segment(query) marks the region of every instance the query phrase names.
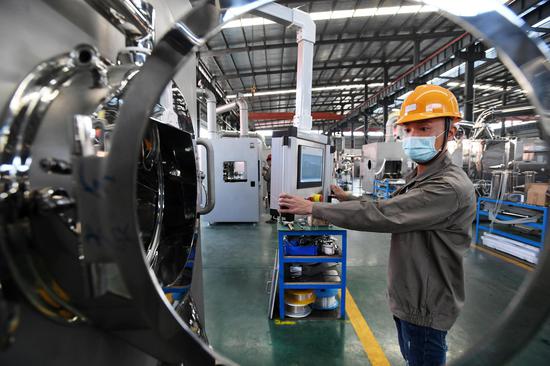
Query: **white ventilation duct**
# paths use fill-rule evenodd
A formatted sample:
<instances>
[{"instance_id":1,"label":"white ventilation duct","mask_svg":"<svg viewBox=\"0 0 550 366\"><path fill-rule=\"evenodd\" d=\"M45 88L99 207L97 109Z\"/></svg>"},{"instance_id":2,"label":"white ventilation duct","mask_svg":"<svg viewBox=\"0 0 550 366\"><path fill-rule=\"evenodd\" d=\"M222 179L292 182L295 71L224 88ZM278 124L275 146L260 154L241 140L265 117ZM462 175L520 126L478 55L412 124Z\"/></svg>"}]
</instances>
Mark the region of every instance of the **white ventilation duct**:
<instances>
[{"instance_id":1,"label":"white ventilation duct","mask_svg":"<svg viewBox=\"0 0 550 366\"><path fill-rule=\"evenodd\" d=\"M239 98L236 102L230 103L217 107L215 110L216 115L222 113L230 111L234 109L238 106L239 107L240 125L240 137L247 136L249 132L248 125L248 104L244 98Z\"/></svg>"},{"instance_id":2,"label":"white ventilation duct","mask_svg":"<svg viewBox=\"0 0 550 366\"><path fill-rule=\"evenodd\" d=\"M239 106L240 124L240 137L247 136L249 131L248 124L248 104L245 99L242 98L238 99L237 104Z\"/></svg>"},{"instance_id":3,"label":"white ventilation duct","mask_svg":"<svg viewBox=\"0 0 550 366\"><path fill-rule=\"evenodd\" d=\"M213 92L206 88L201 88L197 90L198 95L204 95L207 105L207 120L208 138L212 139L216 138L217 134L216 113L216 98Z\"/></svg>"},{"instance_id":4,"label":"white ventilation duct","mask_svg":"<svg viewBox=\"0 0 550 366\"><path fill-rule=\"evenodd\" d=\"M316 39L316 27L315 23L309 14L298 9L292 9L276 3L269 3L253 11L253 13L283 25L296 27L297 57L296 90L295 115L292 123L300 130L308 131L312 129L311 101L314 47Z\"/></svg>"},{"instance_id":5,"label":"white ventilation duct","mask_svg":"<svg viewBox=\"0 0 550 366\"><path fill-rule=\"evenodd\" d=\"M388 119L386 123L385 138L385 142L394 142L395 140L394 133L393 128L394 130L394 125L397 121L399 117L399 111L394 110L389 114Z\"/></svg>"}]
</instances>

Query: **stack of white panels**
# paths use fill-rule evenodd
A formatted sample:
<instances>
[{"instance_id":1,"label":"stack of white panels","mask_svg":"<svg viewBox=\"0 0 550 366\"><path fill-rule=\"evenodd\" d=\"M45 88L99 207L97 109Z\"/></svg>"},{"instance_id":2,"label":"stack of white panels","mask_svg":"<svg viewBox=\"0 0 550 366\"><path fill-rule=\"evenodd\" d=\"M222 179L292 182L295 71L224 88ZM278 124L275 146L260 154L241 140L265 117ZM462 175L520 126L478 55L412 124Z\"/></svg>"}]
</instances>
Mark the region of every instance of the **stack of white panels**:
<instances>
[{"instance_id":1,"label":"stack of white panels","mask_svg":"<svg viewBox=\"0 0 550 366\"><path fill-rule=\"evenodd\" d=\"M512 239L506 238L498 235L487 233L482 234L482 241L483 245L493 248L500 251L511 255L534 264L536 264L538 259L539 248Z\"/></svg>"}]
</instances>

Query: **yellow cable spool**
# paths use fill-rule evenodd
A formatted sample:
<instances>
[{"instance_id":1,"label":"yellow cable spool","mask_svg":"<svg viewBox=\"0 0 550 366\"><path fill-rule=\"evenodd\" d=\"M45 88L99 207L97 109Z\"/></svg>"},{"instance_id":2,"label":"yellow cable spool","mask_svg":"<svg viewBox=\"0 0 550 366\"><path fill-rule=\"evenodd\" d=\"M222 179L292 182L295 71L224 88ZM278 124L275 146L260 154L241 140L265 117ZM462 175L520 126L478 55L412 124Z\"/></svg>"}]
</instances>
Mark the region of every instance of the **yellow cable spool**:
<instances>
[{"instance_id":1,"label":"yellow cable spool","mask_svg":"<svg viewBox=\"0 0 550 366\"><path fill-rule=\"evenodd\" d=\"M315 293L314 295L314 290L286 290L285 293L285 302L287 305L298 306L303 306L311 304L315 302L316 298Z\"/></svg>"}]
</instances>

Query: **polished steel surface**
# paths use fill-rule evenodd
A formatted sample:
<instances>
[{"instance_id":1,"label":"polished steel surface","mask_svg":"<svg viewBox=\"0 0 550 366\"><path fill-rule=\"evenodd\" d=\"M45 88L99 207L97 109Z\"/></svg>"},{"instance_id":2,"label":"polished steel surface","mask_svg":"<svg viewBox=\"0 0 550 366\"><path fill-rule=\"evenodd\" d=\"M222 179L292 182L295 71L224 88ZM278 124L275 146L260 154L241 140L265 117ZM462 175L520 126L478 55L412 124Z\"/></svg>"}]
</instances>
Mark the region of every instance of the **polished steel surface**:
<instances>
[{"instance_id":1,"label":"polished steel surface","mask_svg":"<svg viewBox=\"0 0 550 366\"><path fill-rule=\"evenodd\" d=\"M9 101L7 107L2 116L2 128L0 132L0 174L4 187L0 199L4 199L22 189L28 188L28 174L32 161L30 149L45 114L51 103L57 96L66 83L70 83L72 78L77 72L87 69L94 73L95 82L99 85L105 86L106 65L97 56L96 50L89 46L83 45L77 47L70 53L53 58L39 65L25 77Z\"/></svg>"},{"instance_id":2,"label":"polished steel surface","mask_svg":"<svg viewBox=\"0 0 550 366\"><path fill-rule=\"evenodd\" d=\"M205 215L212 211L215 205L215 190L214 179L207 179L207 194L206 192L207 199L205 205L198 210L198 214ZM197 145L201 145L206 149L207 153L207 177L214 177L214 149L211 143L208 139L200 138L197 141Z\"/></svg>"},{"instance_id":3,"label":"polished steel surface","mask_svg":"<svg viewBox=\"0 0 550 366\"><path fill-rule=\"evenodd\" d=\"M106 73L107 67L99 58L97 52L93 47L82 45L75 48L72 52L58 56L42 63L26 76L14 93L0 119L2 126L0 140L0 181L1 185L0 204L4 213L11 210L12 219L3 218L2 226L12 228L5 233L6 238L0 241L1 252L15 280L26 298L40 312L50 319L64 323L76 323L86 321L87 317L78 310L65 295L52 276L40 270L24 234L30 234L29 222L24 218L29 207L35 200L45 211L53 211L60 208L72 206L74 203L66 191L47 189L39 193L31 191L31 165L45 167L43 160L33 162L32 146L48 110L63 88L72 83L75 76L83 71L92 74L93 84L99 87L106 87ZM53 159L47 168L64 174L70 174L71 168L69 163L59 160ZM74 226L70 223L68 227L74 231ZM18 234L12 231L20 230ZM62 164L65 168L59 169Z\"/></svg>"},{"instance_id":4,"label":"polished steel surface","mask_svg":"<svg viewBox=\"0 0 550 366\"><path fill-rule=\"evenodd\" d=\"M150 352L165 362L177 362L186 361L192 364L207 364L212 362L212 351L195 336L176 314L162 293L156 279L148 270L143 251L137 223L135 219L136 189L134 184L137 172L134 162L140 148L140 141L155 103L165 86L195 50L196 46L203 44L206 38L220 27L219 18L214 8L207 5L194 9L185 16L159 41L140 72L134 78L125 95L125 102L121 107L111 142L111 148L107 156L99 158L82 157L78 163L84 171L93 171L100 176L109 177L109 181L99 187L100 198L79 186L79 195L90 214L99 219L97 225L87 225L83 222L83 235L101 238L97 244L108 248L111 258L115 259L121 275L132 298L132 302L142 309L147 309L143 318L151 332L144 338L128 332L118 333L129 341ZM255 7L267 3L263 2L241 2L244 6L229 9L222 17L225 22Z\"/></svg>"},{"instance_id":5,"label":"polished steel surface","mask_svg":"<svg viewBox=\"0 0 550 366\"><path fill-rule=\"evenodd\" d=\"M81 228L97 223L97 217L89 214L86 204L74 190L74 182L78 182L83 189L97 198L97 188L110 178L96 179L97 169L86 169L78 163L80 157L97 161L111 153L111 137L126 89L139 70L135 65L108 66L101 63L99 55L90 46L79 46L72 52L39 65L24 81L15 93L4 114L4 141L2 159L5 163L25 161L27 165L16 165L17 169L5 169L2 176L3 189L1 193L2 227L8 230L0 242L2 255L19 287L34 308L50 319L67 324L88 321L117 335L150 354L163 360L162 339L157 341L156 330L151 332L146 328L136 332L135 327L146 322L141 315L140 304L135 303L108 249L93 247L97 240L81 233ZM139 234L144 244L147 265L154 271L154 282L167 285L177 281L188 256L196 245L196 223L197 180L193 142L187 126L181 126L181 130L148 119L148 132L140 139L140 153L133 163L138 169L137 185L141 188L146 181L142 176L147 175L157 184L147 190L155 193L151 200L139 193L136 201ZM202 324L195 310L181 313L194 318L172 319L176 325L179 321L192 325L191 331L204 338ZM179 359L197 359L208 364L214 359L203 346L191 349ZM172 205L165 205L164 176L172 176L174 171L184 171L185 175L170 180L168 197ZM146 205L156 205L154 213L140 211L141 201ZM65 72L61 77L46 66L52 65ZM162 291L156 290L148 296L163 296ZM170 223L163 220L165 211L169 212ZM194 301L188 295L185 303L190 304ZM74 131L65 134L71 125ZM162 169L163 163L168 169L165 173ZM165 157L161 162L161 148ZM79 99L77 104L71 98Z\"/></svg>"},{"instance_id":6,"label":"polished steel surface","mask_svg":"<svg viewBox=\"0 0 550 366\"><path fill-rule=\"evenodd\" d=\"M154 34L155 13L154 8L148 2L141 0L85 0L87 2L125 35L127 46L133 46L148 49L152 49L155 33Z\"/></svg>"}]
</instances>

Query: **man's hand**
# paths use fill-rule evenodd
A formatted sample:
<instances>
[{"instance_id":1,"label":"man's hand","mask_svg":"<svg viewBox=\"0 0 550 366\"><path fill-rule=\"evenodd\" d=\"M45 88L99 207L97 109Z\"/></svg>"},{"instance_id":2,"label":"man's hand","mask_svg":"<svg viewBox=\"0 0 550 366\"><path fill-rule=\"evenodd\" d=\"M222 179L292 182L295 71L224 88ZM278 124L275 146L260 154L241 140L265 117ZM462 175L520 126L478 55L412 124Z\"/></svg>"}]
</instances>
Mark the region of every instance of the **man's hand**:
<instances>
[{"instance_id":1,"label":"man's hand","mask_svg":"<svg viewBox=\"0 0 550 366\"><path fill-rule=\"evenodd\" d=\"M332 186L331 184L331 189L333 193L338 200L339 201L345 201L349 199L348 195L342 188L338 186L333 184Z\"/></svg>"},{"instance_id":2,"label":"man's hand","mask_svg":"<svg viewBox=\"0 0 550 366\"><path fill-rule=\"evenodd\" d=\"M302 197L298 196L293 196L285 193L281 193L279 197L279 213L283 214L287 213L301 215L308 215L312 213L313 202L306 200Z\"/></svg>"}]
</instances>

